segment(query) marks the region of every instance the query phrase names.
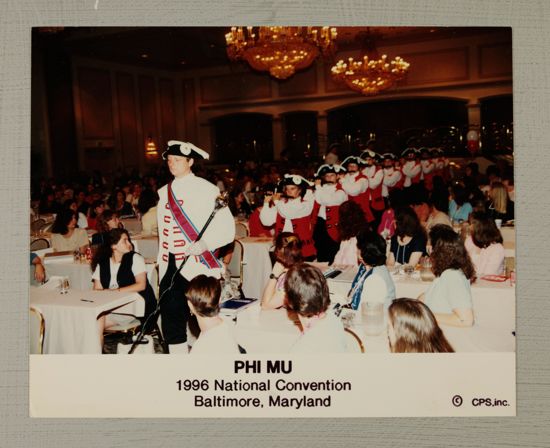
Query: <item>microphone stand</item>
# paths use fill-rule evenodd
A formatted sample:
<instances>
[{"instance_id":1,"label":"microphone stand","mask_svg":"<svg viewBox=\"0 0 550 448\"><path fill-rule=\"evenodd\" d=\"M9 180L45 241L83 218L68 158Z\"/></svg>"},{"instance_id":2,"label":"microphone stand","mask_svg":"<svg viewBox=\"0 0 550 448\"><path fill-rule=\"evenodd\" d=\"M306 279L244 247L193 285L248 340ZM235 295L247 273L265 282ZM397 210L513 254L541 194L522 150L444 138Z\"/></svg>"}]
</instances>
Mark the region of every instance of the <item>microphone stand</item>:
<instances>
[{"instance_id":1,"label":"microphone stand","mask_svg":"<svg viewBox=\"0 0 550 448\"><path fill-rule=\"evenodd\" d=\"M156 309L149 316L141 326L140 330L128 353L129 354L133 354L138 345L141 343L145 335L145 330L150 320L153 319L153 322L156 322L160 313L160 309L161 301L165 294L172 289L177 275L179 274L189 258L189 255L183 259L175 273L173 274L170 285L159 298ZM214 209L208 218L206 222L200 231L195 241L196 242L200 240L218 211L227 206L227 193L225 192L216 198Z\"/></svg>"}]
</instances>

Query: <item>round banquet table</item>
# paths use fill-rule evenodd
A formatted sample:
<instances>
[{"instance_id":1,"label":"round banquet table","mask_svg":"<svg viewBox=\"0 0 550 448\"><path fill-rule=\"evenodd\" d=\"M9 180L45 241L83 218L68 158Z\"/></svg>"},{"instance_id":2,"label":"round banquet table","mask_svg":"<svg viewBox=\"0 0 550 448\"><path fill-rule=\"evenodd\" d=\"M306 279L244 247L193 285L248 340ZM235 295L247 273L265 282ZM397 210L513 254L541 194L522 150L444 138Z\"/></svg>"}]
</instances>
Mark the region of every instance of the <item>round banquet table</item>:
<instances>
[{"instance_id":1,"label":"round banquet table","mask_svg":"<svg viewBox=\"0 0 550 448\"><path fill-rule=\"evenodd\" d=\"M144 301L139 294L134 292L104 291L97 291L70 289L67 294L60 294L59 290L53 285L47 284L41 287L30 287L30 306L38 311L44 316L45 328L43 354L101 354L100 335L97 320L98 316L104 312L113 311L130 314L137 316L143 316L145 308Z\"/></svg>"}]
</instances>

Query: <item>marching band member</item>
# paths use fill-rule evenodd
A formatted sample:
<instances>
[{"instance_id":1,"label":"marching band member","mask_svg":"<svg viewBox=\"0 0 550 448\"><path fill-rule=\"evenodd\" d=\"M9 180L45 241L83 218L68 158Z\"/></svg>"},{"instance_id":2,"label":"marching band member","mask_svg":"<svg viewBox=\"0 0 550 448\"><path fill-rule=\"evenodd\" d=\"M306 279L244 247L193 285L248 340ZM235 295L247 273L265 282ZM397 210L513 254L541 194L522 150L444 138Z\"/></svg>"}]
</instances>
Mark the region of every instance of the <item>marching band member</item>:
<instances>
[{"instance_id":1,"label":"marching band member","mask_svg":"<svg viewBox=\"0 0 550 448\"><path fill-rule=\"evenodd\" d=\"M369 203L368 184L368 179L360 172L360 168L362 161L361 157L353 156L349 156L343 161L342 166L346 169L347 173L343 177L340 182L344 190L352 201L358 204L364 212L367 222L371 222L374 221L374 216L371 211Z\"/></svg>"},{"instance_id":2,"label":"marching band member","mask_svg":"<svg viewBox=\"0 0 550 448\"><path fill-rule=\"evenodd\" d=\"M317 170L316 177L320 182L316 186L314 195L316 201L314 214L317 218L314 230L313 236L317 252L317 261L332 263L335 255L338 252L340 239L339 232L339 206L347 200L347 195L338 181L338 175L346 170L339 165L332 165L324 164Z\"/></svg>"},{"instance_id":3,"label":"marching band member","mask_svg":"<svg viewBox=\"0 0 550 448\"><path fill-rule=\"evenodd\" d=\"M366 165L362 172L367 178L368 182L369 204L377 222L379 222L382 213L383 213L385 206L384 200L382 196L382 184L384 176L384 172L378 164L381 160L381 157L376 153L370 150L366 150L363 154Z\"/></svg>"},{"instance_id":4,"label":"marching band member","mask_svg":"<svg viewBox=\"0 0 550 448\"><path fill-rule=\"evenodd\" d=\"M291 232L297 234L302 242L302 255L304 259L313 260L316 254L316 251L313 239L313 228L312 215L315 201L313 192L308 189L314 185L301 176L294 174L285 174L280 184L282 185L284 197L279 193L275 193L273 196L269 195L264 198L264 205L260 212L260 220L264 226L270 226L275 224L275 237L282 232Z\"/></svg>"},{"instance_id":5,"label":"marching band member","mask_svg":"<svg viewBox=\"0 0 550 448\"><path fill-rule=\"evenodd\" d=\"M431 151L427 148L423 147L424 148L420 148L421 161L420 162L422 170L422 174L421 178L424 180L424 184L427 190L430 191L433 189L433 179L435 167L435 164L431 155Z\"/></svg>"},{"instance_id":6,"label":"marching band member","mask_svg":"<svg viewBox=\"0 0 550 448\"><path fill-rule=\"evenodd\" d=\"M190 143L178 141L168 141L168 148L163 154L174 180L158 190L159 198L157 209L159 241L158 263L159 268L162 326L164 338L168 344L181 344L187 341L186 326L190 311L184 296L188 282L200 274L220 278L223 264L214 255L215 250L232 242L235 235L234 217L226 206L217 212L201 239L197 241L198 234L205 224L214 209L216 200L220 193L219 188L204 179L195 176L191 170L196 159L208 159L210 154ZM177 269L184 259L188 259L178 275Z\"/></svg>"},{"instance_id":7,"label":"marching band member","mask_svg":"<svg viewBox=\"0 0 550 448\"><path fill-rule=\"evenodd\" d=\"M414 148L407 148L402 152L402 157L405 158L405 162L402 166L402 172L405 178L403 185L405 188L420 182L422 173L422 168L420 163L418 160L418 151Z\"/></svg>"},{"instance_id":8,"label":"marching band member","mask_svg":"<svg viewBox=\"0 0 550 448\"><path fill-rule=\"evenodd\" d=\"M444 151L440 148L432 148L431 151L434 162L435 167L434 172L434 176L439 176L446 180L448 178L446 170L450 161L444 156Z\"/></svg>"},{"instance_id":9,"label":"marching band member","mask_svg":"<svg viewBox=\"0 0 550 448\"><path fill-rule=\"evenodd\" d=\"M383 163L383 170L384 174L382 186L382 197L387 198L390 191L395 188L399 188L399 184L403 176L400 170L395 170L394 164L397 158L394 154L390 153L386 153L382 155Z\"/></svg>"}]
</instances>

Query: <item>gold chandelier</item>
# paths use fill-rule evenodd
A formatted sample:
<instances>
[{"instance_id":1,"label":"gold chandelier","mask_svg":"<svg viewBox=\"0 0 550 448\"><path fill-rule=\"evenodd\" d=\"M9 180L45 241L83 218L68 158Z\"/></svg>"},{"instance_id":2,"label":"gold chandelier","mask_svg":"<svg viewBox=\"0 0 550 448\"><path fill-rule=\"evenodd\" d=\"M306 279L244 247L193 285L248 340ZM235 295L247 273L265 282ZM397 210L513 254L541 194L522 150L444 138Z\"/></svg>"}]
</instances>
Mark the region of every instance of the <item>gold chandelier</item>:
<instances>
[{"instance_id":1,"label":"gold chandelier","mask_svg":"<svg viewBox=\"0 0 550 448\"><path fill-rule=\"evenodd\" d=\"M307 68L318 56L320 52L327 57L334 51L337 34L336 28L322 27L305 27L271 26L269 27L232 27L230 32L226 34L227 51L228 57L232 60L245 60L254 69L260 71L268 71L274 77L278 79L286 79L293 75L296 71Z\"/></svg>"},{"instance_id":2,"label":"gold chandelier","mask_svg":"<svg viewBox=\"0 0 550 448\"><path fill-rule=\"evenodd\" d=\"M333 79L337 81L344 82L348 87L365 95L374 95L379 93L392 87L405 77L408 71L410 64L397 56L390 62L385 54L379 57L375 47L372 36L368 31L359 36L363 41L364 49L368 53L360 60L356 61L350 57L346 63L342 60L338 61L331 69Z\"/></svg>"}]
</instances>

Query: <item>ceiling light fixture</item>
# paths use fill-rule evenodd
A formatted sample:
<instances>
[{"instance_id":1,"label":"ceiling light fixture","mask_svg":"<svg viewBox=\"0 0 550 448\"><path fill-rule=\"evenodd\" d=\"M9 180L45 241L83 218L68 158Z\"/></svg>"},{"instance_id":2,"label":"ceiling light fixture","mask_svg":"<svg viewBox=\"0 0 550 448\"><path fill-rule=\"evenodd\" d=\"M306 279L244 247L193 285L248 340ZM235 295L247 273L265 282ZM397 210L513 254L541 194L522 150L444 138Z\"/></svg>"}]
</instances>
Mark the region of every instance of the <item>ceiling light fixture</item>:
<instances>
[{"instance_id":1,"label":"ceiling light fixture","mask_svg":"<svg viewBox=\"0 0 550 448\"><path fill-rule=\"evenodd\" d=\"M333 27L305 27L271 26L269 27L232 27L230 32L226 34L227 53L230 60L245 60L254 69L260 71L268 71L272 77L283 80L291 77L296 71L304 69L310 66L320 53L326 56L332 55L335 49L335 40L337 36L337 30Z\"/></svg>"}]
</instances>

